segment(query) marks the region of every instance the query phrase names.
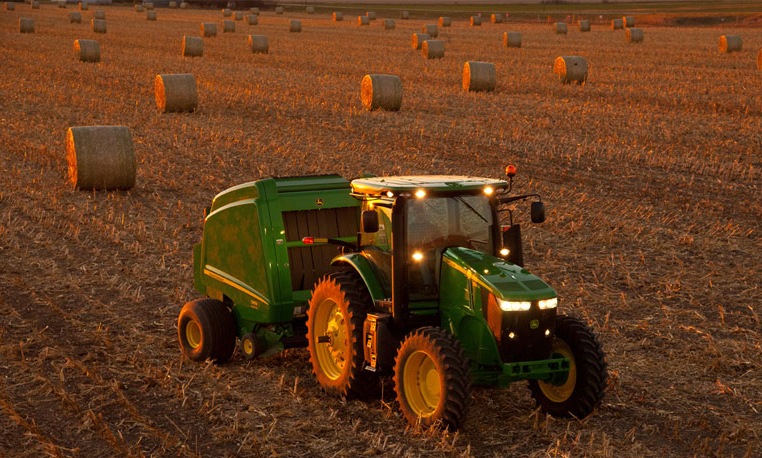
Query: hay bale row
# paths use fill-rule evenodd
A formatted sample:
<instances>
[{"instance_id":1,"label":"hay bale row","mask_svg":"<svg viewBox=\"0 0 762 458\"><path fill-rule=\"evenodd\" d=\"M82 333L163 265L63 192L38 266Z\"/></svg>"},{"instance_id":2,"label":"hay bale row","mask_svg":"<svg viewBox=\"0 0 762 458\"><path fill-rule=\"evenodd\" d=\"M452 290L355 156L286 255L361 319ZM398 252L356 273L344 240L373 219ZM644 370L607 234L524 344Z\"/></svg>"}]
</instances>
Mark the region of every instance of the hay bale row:
<instances>
[{"instance_id":1,"label":"hay bale row","mask_svg":"<svg viewBox=\"0 0 762 458\"><path fill-rule=\"evenodd\" d=\"M189 3L183 1L183 2L180 3L180 8L183 9L188 9L190 7Z\"/></svg>"},{"instance_id":2,"label":"hay bale row","mask_svg":"<svg viewBox=\"0 0 762 458\"><path fill-rule=\"evenodd\" d=\"M88 3L84 2L79 2L78 5L78 7L80 11L84 11L88 10Z\"/></svg>"},{"instance_id":3,"label":"hay bale row","mask_svg":"<svg viewBox=\"0 0 762 458\"><path fill-rule=\"evenodd\" d=\"M432 24L422 25L422 31L424 34L428 34L430 37L434 38L438 37L438 27Z\"/></svg>"},{"instance_id":4,"label":"hay bale row","mask_svg":"<svg viewBox=\"0 0 762 458\"><path fill-rule=\"evenodd\" d=\"M740 35L729 35L722 35L719 40L719 48L720 52L724 53L739 52L742 50L742 39Z\"/></svg>"},{"instance_id":5,"label":"hay bale row","mask_svg":"<svg viewBox=\"0 0 762 458\"><path fill-rule=\"evenodd\" d=\"M435 59L444 57L444 42L440 40L427 40L422 43L421 49L423 56L427 59Z\"/></svg>"},{"instance_id":6,"label":"hay bale row","mask_svg":"<svg viewBox=\"0 0 762 458\"><path fill-rule=\"evenodd\" d=\"M34 33L34 20L31 18L19 18L19 32L23 34L24 33Z\"/></svg>"},{"instance_id":7,"label":"hay bale row","mask_svg":"<svg viewBox=\"0 0 762 458\"><path fill-rule=\"evenodd\" d=\"M200 34L204 37L213 37L217 35L217 30L216 23L210 23L206 22L208 23L201 23L200 30Z\"/></svg>"},{"instance_id":8,"label":"hay bale row","mask_svg":"<svg viewBox=\"0 0 762 458\"><path fill-rule=\"evenodd\" d=\"M412 48L415 50L420 50L422 47L423 42L432 38L430 35L423 33L413 33L412 38Z\"/></svg>"},{"instance_id":9,"label":"hay bale row","mask_svg":"<svg viewBox=\"0 0 762 458\"><path fill-rule=\"evenodd\" d=\"M68 129L66 141L67 165L69 182L73 184L75 188L84 190L101 189L109 190L118 189L126 190L134 187L136 178L136 161L131 134L128 127L122 126L91 126L89 127L72 127Z\"/></svg>"},{"instance_id":10,"label":"hay bale row","mask_svg":"<svg viewBox=\"0 0 762 458\"><path fill-rule=\"evenodd\" d=\"M584 58L577 56L563 56L557 58L554 63L553 72L557 74L560 81L564 84L571 84L572 82L583 85L586 81L588 73L588 66L586 61Z\"/></svg>"},{"instance_id":11,"label":"hay bale row","mask_svg":"<svg viewBox=\"0 0 762 458\"><path fill-rule=\"evenodd\" d=\"M357 19L358 26L365 26L369 25L370 21L369 17L367 16L358 16L358 21Z\"/></svg>"},{"instance_id":12,"label":"hay bale row","mask_svg":"<svg viewBox=\"0 0 762 458\"><path fill-rule=\"evenodd\" d=\"M259 15L259 8L255 7L253 7L249 10L251 14L255 15Z\"/></svg>"},{"instance_id":13,"label":"hay bale row","mask_svg":"<svg viewBox=\"0 0 762 458\"><path fill-rule=\"evenodd\" d=\"M191 74L158 74L155 79L155 95L157 107L162 113L177 112L190 112L196 110L198 101L195 77Z\"/></svg>"},{"instance_id":14,"label":"hay bale row","mask_svg":"<svg viewBox=\"0 0 762 458\"><path fill-rule=\"evenodd\" d=\"M481 17L479 16L471 16L470 21L470 25L473 26L480 26L481 24Z\"/></svg>"},{"instance_id":15,"label":"hay bale row","mask_svg":"<svg viewBox=\"0 0 762 458\"><path fill-rule=\"evenodd\" d=\"M315 12L315 10L313 6L307 6L306 9L306 13L309 14L314 14Z\"/></svg>"},{"instance_id":16,"label":"hay bale row","mask_svg":"<svg viewBox=\"0 0 762 458\"><path fill-rule=\"evenodd\" d=\"M439 26L442 27L451 27L451 18L449 17L439 17L438 22Z\"/></svg>"},{"instance_id":17,"label":"hay bale row","mask_svg":"<svg viewBox=\"0 0 762 458\"><path fill-rule=\"evenodd\" d=\"M107 29L105 20L92 19L91 22L91 27L93 32L96 33L101 33L105 34Z\"/></svg>"},{"instance_id":18,"label":"hay bale row","mask_svg":"<svg viewBox=\"0 0 762 458\"><path fill-rule=\"evenodd\" d=\"M70 12L69 15L70 23L81 23L82 21L80 12Z\"/></svg>"},{"instance_id":19,"label":"hay bale row","mask_svg":"<svg viewBox=\"0 0 762 458\"><path fill-rule=\"evenodd\" d=\"M243 19L243 12L239 11L236 11L234 14L234 19L238 21L242 21Z\"/></svg>"},{"instance_id":20,"label":"hay bale row","mask_svg":"<svg viewBox=\"0 0 762 458\"><path fill-rule=\"evenodd\" d=\"M639 28L627 28L626 31L626 38L628 42L633 43L642 43L644 36L643 30Z\"/></svg>"},{"instance_id":21,"label":"hay bale row","mask_svg":"<svg viewBox=\"0 0 762 458\"><path fill-rule=\"evenodd\" d=\"M283 7L276 7L275 9L276 15L283 15L284 11Z\"/></svg>"},{"instance_id":22,"label":"hay bale row","mask_svg":"<svg viewBox=\"0 0 762 458\"><path fill-rule=\"evenodd\" d=\"M503 35L503 42L504 46L511 48L520 48L522 43L522 38L521 33L517 32L505 32Z\"/></svg>"},{"instance_id":23,"label":"hay bale row","mask_svg":"<svg viewBox=\"0 0 762 458\"><path fill-rule=\"evenodd\" d=\"M178 7L179 6L177 1L170 1L168 5L169 8L173 9L177 9Z\"/></svg>"},{"instance_id":24,"label":"hay bale row","mask_svg":"<svg viewBox=\"0 0 762 458\"><path fill-rule=\"evenodd\" d=\"M15 11L15 3L11 2L5 2L5 9L8 11Z\"/></svg>"},{"instance_id":25,"label":"hay bale row","mask_svg":"<svg viewBox=\"0 0 762 458\"><path fill-rule=\"evenodd\" d=\"M578 24L580 33L581 32L590 32L591 28L590 26L590 22L587 20L580 20Z\"/></svg>"},{"instance_id":26,"label":"hay bale row","mask_svg":"<svg viewBox=\"0 0 762 458\"><path fill-rule=\"evenodd\" d=\"M333 12L332 17L333 21L336 22L343 21L343 12Z\"/></svg>"},{"instance_id":27,"label":"hay bale row","mask_svg":"<svg viewBox=\"0 0 762 458\"><path fill-rule=\"evenodd\" d=\"M154 4L151 2L144 2L145 9L148 10L153 10L154 8Z\"/></svg>"},{"instance_id":28,"label":"hay bale row","mask_svg":"<svg viewBox=\"0 0 762 458\"><path fill-rule=\"evenodd\" d=\"M390 30L395 29L395 21L391 19L384 19L382 22L382 28L385 30Z\"/></svg>"},{"instance_id":29,"label":"hay bale row","mask_svg":"<svg viewBox=\"0 0 762 458\"><path fill-rule=\"evenodd\" d=\"M269 46L267 37L263 35L249 35L248 40L249 46L252 53L256 53L267 54L269 51Z\"/></svg>"},{"instance_id":30,"label":"hay bale row","mask_svg":"<svg viewBox=\"0 0 762 458\"><path fill-rule=\"evenodd\" d=\"M96 10L94 13L94 18L97 19L105 20L105 12L101 10Z\"/></svg>"},{"instance_id":31,"label":"hay bale row","mask_svg":"<svg viewBox=\"0 0 762 458\"><path fill-rule=\"evenodd\" d=\"M39 2L35 0L31 1L31 8L34 9L39 9L40 7Z\"/></svg>"},{"instance_id":32,"label":"hay bale row","mask_svg":"<svg viewBox=\"0 0 762 458\"><path fill-rule=\"evenodd\" d=\"M471 61L464 63L462 83L463 89L467 91L493 91L496 86L496 71L494 63Z\"/></svg>"},{"instance_id":33,"label":"hay bale row","mask_svg":"<svg viewBox=\"0 0 762 458\"><path fill-rule=\"evenodd\" d=\"M235 31L236 25L235 27L235 22L231 20L224 20L222 21L223 29L223 33L234 33Z\"/></svg>"},{"instance_id":34,"label":"hay bale row","mask_svg":"<svg viewBox=\"0 0 762 458\"><path fill-rule=\"evenodd\" d=\"M157 19L157 12L154 10L150 10L146 12L146 19L149 21L156 21Z\"/></svg>"},{"instance_id":35,"label":"hay bale row","mask_svg":"<svg viewBox=\"0 0 762 458\"><path fill-rule=\"evenodd\" d=\"M618 30L623 29L623 20L621 19L613 19L611 23L611 29L614 30Z\"/></svg>"},{"instance_id":36,"label":"hay bale row","mask_svg":"<svg viewBox=\"0 0 762 458\"><path fill-rule=\"evenodd\" d=\"M248 25L258 25L258 15L252 14L250 14L246 16Z\"/></svg>"},{"instance_id":37,"label":"hay bale row","mask_svg":"<svg viewBox=\"0 0 762 458\"><path fill-rule=\"evenodd\" d=\"M65 9L67 5L65 0L62 0L58 1L58 6L59 8L63 8Z\"/></svg>"},{"instance_id":38,"label":"hay bale row","mask_svg":"<svg viewBox=\"0 0 762 458\"><path fill-rule=\"evenodd\" d=\"M505 17L501 14L492 14L491 17L491 22L495 24L502 23L504 18Z\"/></svg>"},{"instance_id":39,"label":"hay bale row","mask_svg":"<svg viewBox=\"0 0 762 458\"><path fill-rule=\"evenodd\" d=\"M634 27L635 23L635 21L633 16L624 16L622 19L624 27L631 28L629 27Z\"/></svg>"},{"instance_id":40,"label":"hay bale row","mask_svg":"<svg viewBox=\"0 0 762 458\"><path fill-rule=\"evenodd\" d=\"M366 12L366 15L371 21L376 20L377 14L376 16L376 12L372 12L368 11L370 12Z\"/></svg>"},{"instance_id":41,"label":"hay bale row","mask_svg":"<svg viewBox=\"0 0 762 458\"><path fill-rule=\"evenodd\" d=\"M401 19L405 20L409 19L409 12L407 10L403 10L400 15Z\"/></svg>"},{"instance_id":42,"label":"hay bale row","mask_svg":"<svg viewBox=\"0 0 762 458\"><path fill-rule=\"evenodd\" d=\"M759 70L762 70L762 49L759 50L757 57L757 66Z\"/></svg>"},{"instance_id":43,"label":"hay bale row","mask_svg":"<svg viewBox=\"0 0 762 458\"><path fill-rule=\"evenodd\" d=\"M382 109L390 111L399 111L402 101L402 87L401 80L397 75L375 74L369 74L364 76L361 85L361 101L363 106L369 111L378 109Z\"/></svg>"},{"instance_id":44,"label":"hay bale row","mask_svg":"<svg viewBox=\"0 0 762 458\"><path fill-rule=\"evenodd\" d=\"M74 41L74 54L78 61L83 62L100 62L100 47L98 42L94 40L87 40L79 39Z\"/></svg>"},{"instance_id":45,"label":"hay bale row","mask_svg":"<svg viewBox=\"0 0 762 458\"><path fill-rule=\"evenodd\" d=\"M182 57L203 57L203 38L197 37L188 36L184 36L182 46Z\"/></svg>"},{"instance_id":46,"label":"hay bale row","mask_svg":"<svg viewBox=\"0 0 762 458\"><path fill-rule=\"evenodd\" d=\"M554 28L556 32L556 34L562 34L566 35L568 30L567 24L564 22L557 22L554 24Z\"/></svg>"},{"instance_id":47,"label":"hay bale row","mask_svg":"<svg viewBox=\"0 0 762 458\"><path fill-rule=\"evenodd\" d=\"M294 33L298 33L302 31L302 25L300 20L292 20L291 19L290 24L289 32Z\"/></svg>"},{"instance_id":48,"label":"hay bale row","mask_svg":"<svg viewBox=\"0 0 762 458\"><path fill-rule=\"evenodd\" d=\"M232 10L227 8L223 9L222 8L222 13L223 17L230 17L232 14Z\"/></svg>"},{"instance_id":49,"label":"hay bale row","mask_svg":"<svg viewBox=\"0 0 762 458\"><path fill-rule=\"evenodd\" d=\"M141 5L135 5L135 11L141 13L144 11L144 7Z\"/></svg>"}]
</instances>

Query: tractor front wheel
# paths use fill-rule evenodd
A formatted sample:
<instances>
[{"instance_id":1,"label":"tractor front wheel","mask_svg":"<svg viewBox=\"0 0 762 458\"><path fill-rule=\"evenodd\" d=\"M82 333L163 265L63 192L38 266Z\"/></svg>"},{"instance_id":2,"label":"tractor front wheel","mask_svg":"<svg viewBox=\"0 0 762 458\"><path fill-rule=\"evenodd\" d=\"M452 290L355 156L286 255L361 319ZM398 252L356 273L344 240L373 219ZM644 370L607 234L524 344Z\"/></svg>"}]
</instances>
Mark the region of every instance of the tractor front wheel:
<instances>
[{"instance_id":1,"label":"tractor front wheel","mask_svg":"<svg viewBox=\"0 0 762 458\"><path fill-rule=\"evenodd\" d=\"M471 402L471 383L469 362L456 338L445 330L435 327L425 327L414 330L406 337L399 348L395 363L394 380L397 399L403 414L411 425L419 424L425 427L440 423L444 426L454 430L459 427Z\"/></svg>"},{"instance_id":2,"label":"tractor front wheel","mask_svg":"<svg viewBox=\"0 0 762 458\"><path fill-rule=\"evenodd\" d=\"M539 407L554 416L585 418L601 403L606 389L608 375L604 352L591 329L583 322L578 319L560 314L556 322L556 334L552 346L553 357L567 357L570 361L570 369L566 379L546 382L532 380L529 385L532 395Z\"/></svg>"},{"instance_id":3,"label":"tractor front wheel","mask_svg":"<svg viewBox=\"0 0 762 458\"><path fill-rule=\"evenodd\" d=\"M223 363L229 360L234 351L236 334L234 321L232 315L226 305L220 301L213 299L199 299L187 303L183 306L178 319L178 336L183 353L194 361L214 360L218 363Z\"/></svg>"},{"instance_id":4,"label":"tractor front wheel","mask_svg":"<svg viewBox=\"0 0 762 458\"><path fill-rule=\"evenodd\" d=\"M307 337L311 363L318 382L326 393L346 398L366 396L375 392L373 384L378 384L378 379L364 369L363 327L367 312L372 309L372 300L362 279L357 273L342 271L323 278L314 287L308 308Z\"/></svg>"}]
</instances>

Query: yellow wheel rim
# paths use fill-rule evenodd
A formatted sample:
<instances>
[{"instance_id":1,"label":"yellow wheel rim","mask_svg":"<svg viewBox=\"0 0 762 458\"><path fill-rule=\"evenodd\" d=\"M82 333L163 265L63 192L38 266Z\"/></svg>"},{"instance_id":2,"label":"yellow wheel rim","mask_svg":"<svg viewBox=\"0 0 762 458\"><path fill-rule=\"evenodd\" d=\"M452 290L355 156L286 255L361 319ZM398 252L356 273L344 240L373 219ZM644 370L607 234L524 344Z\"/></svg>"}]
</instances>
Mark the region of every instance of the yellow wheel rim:
<instances>
[{"instance_id":1,"label":"yellow wheel rim","mask_svg":"<svg viewBox=\"0 0 762 458\"><path fill-rule=\"evenodd\" d=\"M243 349L246 355L250 355L253 353L254 349L253 343L250 339L246 338L248 339L244 339L243 345Z\"/></svg>"},{"instance_id":2,"label":"yellow wheel rim","mask_svg":"<svg viewBox=\"0 0 762 458\"><path fill-rule=\"evenodd\" d=\"M568 376L565 382L561 385L554 385L551 383L540 381L538 383L539 387L544 395L551 401L557 403L562 403L570 398L576 385L576 379L577 375L575 359L572 351L568 344L562 340L556 338L553 342L552 349L554 356L558 355L569 359L570 363Z\"/></svg>"},{"instance_id":3,"label":"yellow wheel rim","mask_svg":"<svg viewBox=\"0 0 762 458\"><path fill-rule=\"evenodd\" d=\"M318 304L315 316L315 322L313 330L313 343L318 363L324 374L332 380L338 379L343 372L348 356L348 336L346 319L337 303L333 299L327 298ZM324 336L328 337L328 342L318 342L319 338Z\"/></svg>"},{"instance_id":4,"label":"yellow wheel rim","mask_svg":"<svg viewBox=\"0 0 762 458\"><path fill-rule=\"evenodd\" d=\"M426 353L422 351L415 351L407 358L403 370L403 374L404 392L407 403L416 415L422 418L431 416L436 410L440 403L441 383L439 372L433 359Z\"/></svg>"},{"instance_id":5,"label":"yellow wheel rim","mask_svg":"<svg viewBox=\"0 0 762 458\"><path fill-rule=\"evenodd\" d=\"M185 332L187 342L189 346L193 349L197 349L201 345L202 341L202 335L201 330L198 324L194 320L189 320L186 325Z\"/></svg>"}]
</instances>

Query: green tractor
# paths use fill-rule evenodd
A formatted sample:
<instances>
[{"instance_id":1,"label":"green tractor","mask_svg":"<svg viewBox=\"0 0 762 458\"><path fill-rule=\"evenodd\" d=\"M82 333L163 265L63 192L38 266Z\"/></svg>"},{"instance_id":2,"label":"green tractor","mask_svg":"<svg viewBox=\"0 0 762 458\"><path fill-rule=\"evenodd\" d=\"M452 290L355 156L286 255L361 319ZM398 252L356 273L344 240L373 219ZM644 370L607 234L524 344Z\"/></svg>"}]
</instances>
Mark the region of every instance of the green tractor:
<instances>
[{"instance_id":1,"label":"green tractor","mask_svg":"<svg viewBox=\"0 0 762 458\"><path fill-rule=\"evenodd\" d=\"M514 381L528 380L532 396L543 410L555 416L587 417L602 400L607 382L606 358L592 330L581 320L557 313L558 297L552 288L524 268L520 229L504 204L531 198L531 220L538 224L545 220L544 205L538 195L510 195L515 169L509 165L506 180L455 176L363 177L350 182L337 175L263 179L233 187L217 195L206 212L202 243L194 246L194 286L205 298L186 303L179 316L178 331L182 351L192 360L226 362L233 355L238 337L242 355L249 359L270 355L287 348L308 347L313 373L325 392L348 399L376 394L382 375L392 375L399 407L409 423L427 426L437 424L454 429L461 425L471 400L471 384L506 387ZM508 211L510 225L502 226L499 214Z\"/></svg>"}]
</instances>

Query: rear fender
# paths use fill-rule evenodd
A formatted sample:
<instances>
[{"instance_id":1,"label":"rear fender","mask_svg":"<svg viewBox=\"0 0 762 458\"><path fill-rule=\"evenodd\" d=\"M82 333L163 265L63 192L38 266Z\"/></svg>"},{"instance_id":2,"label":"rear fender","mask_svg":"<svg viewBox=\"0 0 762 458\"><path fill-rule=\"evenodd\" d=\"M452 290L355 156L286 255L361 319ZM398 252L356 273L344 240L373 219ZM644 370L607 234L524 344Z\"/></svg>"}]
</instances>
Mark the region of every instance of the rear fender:
<instances>
[{"instance_id":1,"label":"rear fender","mask_svg":"<svg viewBox=\"0 0 762 458\"><path fill-rule=\"evenodd\" d=\"M374 302L385 299L383 289L377 277L376 276L370 263L365 257L358 253L353 253L337 256L331 262L331 266L343 266L350 267L360 275L364 282Z\"/></svg>"}]
</instances>

